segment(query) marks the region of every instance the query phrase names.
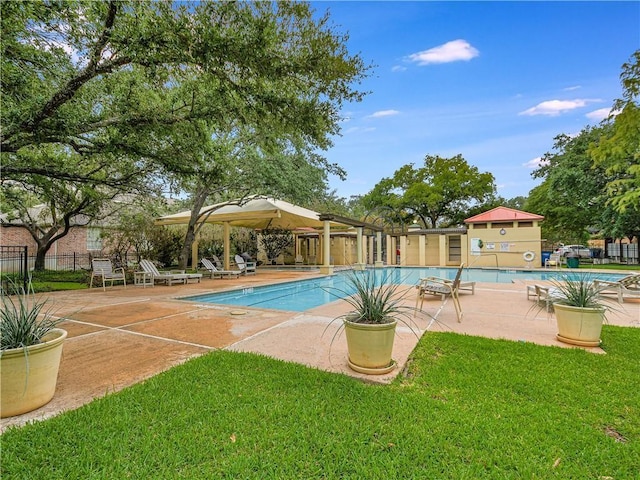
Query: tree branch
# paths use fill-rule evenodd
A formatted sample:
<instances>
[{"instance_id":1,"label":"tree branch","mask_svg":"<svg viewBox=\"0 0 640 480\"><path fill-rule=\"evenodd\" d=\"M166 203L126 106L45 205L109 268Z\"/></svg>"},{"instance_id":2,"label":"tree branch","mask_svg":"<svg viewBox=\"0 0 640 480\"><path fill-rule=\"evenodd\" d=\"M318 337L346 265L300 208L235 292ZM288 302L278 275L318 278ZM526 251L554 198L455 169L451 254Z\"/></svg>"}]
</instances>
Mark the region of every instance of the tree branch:
<instances>
[{"instance_id":1,"label":"tree branch","mask_svg":"<svg viewBox=\"0 0 640 480\"><path fill-rule=\"evenodd\" d=\"M94 47L87 67L75 77L69 80L66 85L53 96L32 119L27 121L22 124L20 130L33 131L39 126L41 122L47 118L62 105L72 98L83 85L98 74L110 71L116 66L121 65L123 61L128 62L123 58L111 62L107 62L99 68L98 64L101 58L101 54L109 40L117 11L117 1L111 0L102 32Z\"/></svg>"}]
</instances>

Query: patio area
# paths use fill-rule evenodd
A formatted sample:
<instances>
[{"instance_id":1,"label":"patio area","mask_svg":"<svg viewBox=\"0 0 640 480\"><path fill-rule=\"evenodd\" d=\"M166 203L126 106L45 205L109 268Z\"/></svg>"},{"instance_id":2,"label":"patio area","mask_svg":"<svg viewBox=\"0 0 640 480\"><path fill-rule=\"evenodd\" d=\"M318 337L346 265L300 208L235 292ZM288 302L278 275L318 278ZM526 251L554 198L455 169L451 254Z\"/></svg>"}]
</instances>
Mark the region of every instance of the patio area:
<instances>
[{"instance_id":1,"label":"patio area","mask_svg":"<svg viewBox=\"0 0 640 480\"><path fill-rule=\"evenodd\" d=\"M248 287L319 276L315 271L270 271L259 269L258 274L237 279L203 279L201 283L175 286L158 286L151 288L115 286L111 288L60 292L46 294L56 315L67 318L61 326L70 333L65 341L56 394L51 402L41 408L23 415L2 419L1 428L50 417L66 410L74 409L96 398L118 391L195 357L217 349L256 353L374 382L389 382L402 372L408 357L421 335L428 331L444 331L578 349L556 340L555 318L543 309L532 308L533 302L527 299L527 281L509 284L477 283L474 294L461 293L464 321L458 324L452 302L448 302L435 323L426 315L417 315L413 332L405 326L399 326L393 356L399 366L388 375L368 376L351 371L346 363L346 343L342 334L332 341L340 322L330 322L349 308L346 302L337 301L302 313L185 302L179 297L235 288ZM608 315L609 324L640 328L640 302L629 301L617 306L617 311ZM425 303L425 311L434 313L440 305L439 297ZM408 300L412 305L416 296L409 291ZM595 353L604 353L600 348L589 348Z\"/></svg>"}]
</instances>

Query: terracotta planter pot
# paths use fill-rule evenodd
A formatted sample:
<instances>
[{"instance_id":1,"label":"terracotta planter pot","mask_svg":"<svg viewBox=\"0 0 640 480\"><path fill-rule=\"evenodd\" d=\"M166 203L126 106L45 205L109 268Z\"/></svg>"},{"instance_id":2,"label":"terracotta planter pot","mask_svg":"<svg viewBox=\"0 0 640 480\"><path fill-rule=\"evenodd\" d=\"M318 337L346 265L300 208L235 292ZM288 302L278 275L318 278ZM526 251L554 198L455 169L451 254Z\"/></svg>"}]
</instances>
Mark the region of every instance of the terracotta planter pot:
<instances>
[{"instance_id":1,"label":"terracotta planter pot","mask_svg":"<svg viewBox=\"0 0 640 480\"><path fill-rule=\"evenodd\" d=\"M345 320L344 323L347 341L349 358L349 366L354 370L362 373L375 374L382 374L390 372L395 367L395 363L391 358L397 323L395 319L391 323L381 324L369 324L355 323Z\"/></svg>"},{"instance_id":2,"label":"terracotta planter pot","mask_svg":"<svg viewBox=\"0 0 640 480\"><path fill-rule=\"evenodd\" d=\"M601 342L600 337L603 321L604 323L604 309L576 307L558 304L554 304L554 308L558 327L558 332L557 337L561 342L582 346L599 346Z\"/></svg>"},{"instance_id":3,"label":"terracotta planter pot","mask_svg":"<svg viewBox=\"0 0 640 480\"><path fill-rule=\"evenodd\" d=\"M67 335L67 331L57 328L50 331L43 339L42 343L24 348L4 350L0 358L0 418L22 414L36 409L48 403L54 396L64 340Z\"/></svg>"}]
</instances>

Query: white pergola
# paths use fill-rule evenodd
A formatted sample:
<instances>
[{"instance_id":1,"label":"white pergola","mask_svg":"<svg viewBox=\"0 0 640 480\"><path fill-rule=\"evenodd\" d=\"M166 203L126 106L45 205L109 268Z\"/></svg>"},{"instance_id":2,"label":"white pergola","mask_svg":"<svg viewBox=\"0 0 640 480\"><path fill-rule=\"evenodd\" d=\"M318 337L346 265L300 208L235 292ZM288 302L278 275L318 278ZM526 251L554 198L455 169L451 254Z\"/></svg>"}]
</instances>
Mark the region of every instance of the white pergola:
<instances>
[{"instance_id":1,"label":"white pergola","mask_svg":"<svg viewBox=\"0 0 640 480\"><path fill-rule=\"evenodd\" d=\"M330 231L343 229L347 226L355 226L357 230L358 265L364 265L362 257L362 235L364 227L373 228L381 235L380 227L344 217L328 214L320 214L311 210L277 199L255 196L244 199L207 206L199 210L198 223L222 224L224 233L224 269L230 269L230 226L258 229L277 228L293 230L303 227L312 228L322 232L323 262L320 268L321 272L328 274L333 273L333 267L330 263ZM181 212L157 218L155 224L160 225L169 225L188 224L191 218L191 210ZM193 248L192 255L194 268L198 266L197 241Z\"/></svg>"}]
</instances>

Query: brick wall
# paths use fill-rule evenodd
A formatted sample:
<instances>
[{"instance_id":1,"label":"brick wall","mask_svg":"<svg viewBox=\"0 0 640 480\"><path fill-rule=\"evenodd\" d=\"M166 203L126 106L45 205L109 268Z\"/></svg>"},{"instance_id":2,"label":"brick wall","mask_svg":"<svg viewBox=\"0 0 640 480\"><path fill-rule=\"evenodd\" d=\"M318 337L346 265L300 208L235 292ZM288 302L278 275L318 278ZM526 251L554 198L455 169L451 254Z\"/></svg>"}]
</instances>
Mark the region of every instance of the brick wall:
<instances>
[{"instance_id":1,"label":"brick wall","mask_svg":"<svg viewBox=\"0 0 640 480\"><path fill-rule=\"evenodd\" d=\"M66 236L58 240L50 249L48 255L59 255L75 253L90 253L87 249L87 229L84 227L72 227ZM28 255L35 255L38 246L29 233L25 228L0 226L0 244L4 246L22 246L27 245L28 249Z\"/></svg>"}]
</instances>

